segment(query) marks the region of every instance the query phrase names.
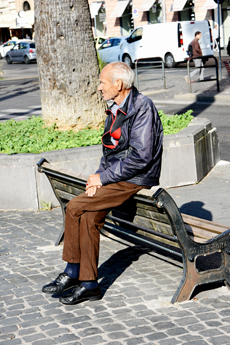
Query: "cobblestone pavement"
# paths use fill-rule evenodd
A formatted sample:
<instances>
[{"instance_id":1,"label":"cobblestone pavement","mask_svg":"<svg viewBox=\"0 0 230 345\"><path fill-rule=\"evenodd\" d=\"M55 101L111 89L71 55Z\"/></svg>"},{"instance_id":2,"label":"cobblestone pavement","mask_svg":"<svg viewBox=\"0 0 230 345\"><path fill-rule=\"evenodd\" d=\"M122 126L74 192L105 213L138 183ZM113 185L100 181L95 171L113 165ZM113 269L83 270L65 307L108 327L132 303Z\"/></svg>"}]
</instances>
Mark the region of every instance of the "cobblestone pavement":
<instances>
[{"instance_id":1,"label":"cobblestone pavement","mask_svg":"<svg viewBox=\"0 0 230 345\"><path fill-rule=\"evenodd\" d=\"M0 211L0 226L1 236L0 257L1 261L0 334L0 344L9 345L24 344L41 345L64 344L87 345L103 344L116 345L125 344L129 345L146 344L172 345L177 344L200 345L211 344L215 345L230 344L230 294L225 286L209 286L209 290L200 290L191 301L178 304L170 305L171 298L180 281L182 274L181 263L146 250L136 246L129 246L119 240L115 241L102 236L99 269L99 280L103 294L103 300L92 302L87 302L73 306L65 306L52 296L41 293L41 287L55 278L62 271L65 266L61 259L62 246L55 247L54 243L62 226L62 217L61 212L59 208L49 211Z\"/></svg>"}]
</instances>

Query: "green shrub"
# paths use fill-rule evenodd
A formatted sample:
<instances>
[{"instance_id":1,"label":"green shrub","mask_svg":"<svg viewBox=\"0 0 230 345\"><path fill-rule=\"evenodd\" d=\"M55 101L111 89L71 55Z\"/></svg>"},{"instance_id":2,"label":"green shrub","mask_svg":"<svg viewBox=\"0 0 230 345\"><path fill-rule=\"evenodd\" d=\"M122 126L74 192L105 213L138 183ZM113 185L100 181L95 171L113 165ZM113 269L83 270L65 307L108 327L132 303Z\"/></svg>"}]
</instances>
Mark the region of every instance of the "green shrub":
<instances>
[{"instance_id":1,"label":"green shrub","mask_svg":"<svg viewBox=\"0 0 230 345\"><path fill-rule=\"evenodd\" d=\"M186 128L193 118L192 114L193 110L189 110L185 113L181 115L176 115L170 116L166 115L162 110L158 112L161 119L164 130L164 135L173 134L175 134L182 130L182 129Z\"/></svg>"},{"instance_id":2,"label":"green shrub","mask_svg":"<svg viewBox=\"0 0 230 345\"><path fill-rule=\"evenodd\" d=\"M75 132L71 130L67 131L59 131L54 123L51 127L44 127L44 123L41 117L37 117L33 116L27 120L18 121L10 120L0 123L0 153L10 154L23 153L39 153L44 152L78 147L96 145L101 143L101 139L103 132L103 128L98 130L87 128L78 132ZM161 110L159 112L163 125L165 135L179 132L181 129L185 128L192 119L191 110L182 115L167 116Z\"/></svg>"},{"instance_id":3,"label":"green shrub","mask_svg":"<svg viewBox=\"0 0 230 345\"><path fill-rule=\"evenodd\" d=\"M43 152L78 147L95 145L101 143L101 137L103 133L103 127L99 130L85 129L78 132L70 131L58 131L55 124L49 127L44 127L44 123L41 117L34 117L34 116L26 120L20 121L10 120L0 124L0 153L14 154L15 153L39 153Z\"/></svg>"}]
</instances>

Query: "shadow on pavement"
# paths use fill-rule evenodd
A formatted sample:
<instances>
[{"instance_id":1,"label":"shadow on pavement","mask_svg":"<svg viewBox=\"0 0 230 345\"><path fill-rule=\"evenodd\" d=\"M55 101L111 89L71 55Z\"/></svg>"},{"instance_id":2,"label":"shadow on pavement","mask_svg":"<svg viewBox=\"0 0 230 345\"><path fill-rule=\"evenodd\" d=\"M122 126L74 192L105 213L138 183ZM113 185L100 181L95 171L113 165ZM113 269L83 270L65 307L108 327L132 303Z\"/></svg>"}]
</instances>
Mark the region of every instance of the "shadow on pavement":
<instances>
[{"instance_id":1,"label":"shadow on pavement","mask_svg":"<svg viewBox=\"0 0 230 345\"><path fill-rule=\"evenodd\" d=\"M220 88L221 90L218 94L217 90L216 92L213 91L213 87L212 87L205 89L203 93L202 94L198 94L197 95L208 96L208 99L206 103L205 100L205 99L201 101L196 101L182 108L181 109L178 113L181 114L185 113L188 110L192 109L195 112L192 114L195 118L197 116L212 105L215 101L215 96L220 94L220 92L222 92L229 87L230 81L230 77L226 77L228 78L225 78L220 81ZM202 108L199 107L199 103L201 103L202 101ZM196 95L196 94L195 92L191 93ZM212 92L214 94L209 94Z\"/></svg>"},{"instance_id":2,"label":"shadow on pavement","mask_svg":"<svg viewBox=\"0 0 230 345\"><path fill-rule=\"evenodd\" d=\"M207 220L212 221L212 213L209 211L203 208L203 207L205 204L204 202L200 201L194 201L183 204L180 208L180 212L192 216L201 218Z\"/></svg>"}]
</instances>

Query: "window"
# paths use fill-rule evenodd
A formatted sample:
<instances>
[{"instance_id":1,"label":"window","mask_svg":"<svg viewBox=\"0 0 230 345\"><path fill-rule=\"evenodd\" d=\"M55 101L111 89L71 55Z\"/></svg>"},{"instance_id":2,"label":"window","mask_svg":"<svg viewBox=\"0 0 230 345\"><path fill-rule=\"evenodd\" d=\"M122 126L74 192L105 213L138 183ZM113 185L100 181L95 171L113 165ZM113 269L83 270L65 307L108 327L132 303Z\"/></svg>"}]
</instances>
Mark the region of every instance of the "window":
<instances>
[{"instance_id":1,"label":"window","mask_svg":"<svg viewBox=\"0 0 230 345\"><path fill-rule=\"evenodd\" d=\"M99 49L102 50L103 49L110 48L112 46L113 42L113 40L106 40L100 47Z\"/></svg>"},{"instance_id":2,"label":"window","mask_svg":"<svg viewBox=\"0 0 230 345\"><path fill-rule=\"evenodd\" d=\"M15 42L13 41L11 41L6 43L5 42L4 47L9 46L14 46L15 44Z\"/></svg>"},{"instance_id":3,"label":"window","mask_svg":"<svg viewBox=\"0 0 230 345\"><path fill-rule=\"evenodd\" d=\"M35 43L31 43L30 46L30 48L35 48Z\"/></svg>"},{"instance_id":4,"label":"window","mask_svg":"<svg viewBox=\"0 0 230 345\"><path fill-rule=\"evenodd\" d=\"M28 1L25 1L23 4L23 9L24 11L28 11L32 9L31 8L30 5Z\"/></svg>"},{"instance_id":5,"label":"window","mask_svg":"<svg viewBox=\"0 0 230 345\"><path fill-rule=\"evenodd\" d=\"M19 49L27 49L28 46L27 43L20 43L20 45Z\"/></svg>"},{"instance_id":6,"label":"window","mask_svg":"<svg viewBox=\"0 0 230 345\"><path fill-rule=\"evenodd\" d=\"M98 44L102 44L106 39L105 38L101 38L101 36L98 40Z\"/></svg>"},{"instance_id":7,"label":"window","mask_svg":"<svg viewBox=\"0 0 230 345\"><path fill-rule=\"evenodd\" d=\"M121 40L117 38L113 40L113 46L119 46L120 44L120 42Z\"/></svg>"},{"instance_id":8,"label":"window","mask_svg":"<svg viewBox=\"0 0 230 345\"><path fill-rule=\"evenodd\" d=\"M136 29L130 37L129 42L130 43L135 42L142 39L142 37L143 29L141 28L137 28L139 29Z\"/></svg>"}]
</instances>

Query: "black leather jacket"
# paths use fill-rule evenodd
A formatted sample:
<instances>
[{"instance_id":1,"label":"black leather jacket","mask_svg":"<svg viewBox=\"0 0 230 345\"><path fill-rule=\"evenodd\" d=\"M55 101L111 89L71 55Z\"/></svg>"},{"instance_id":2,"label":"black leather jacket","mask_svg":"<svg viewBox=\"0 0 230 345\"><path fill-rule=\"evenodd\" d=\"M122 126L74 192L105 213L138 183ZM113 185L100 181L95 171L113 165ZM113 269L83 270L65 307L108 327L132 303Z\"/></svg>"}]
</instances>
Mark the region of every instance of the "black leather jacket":
<instances>
[{"instance_id":1,"label":"black leather jacket","mask_svg":"<svg viewBox=\"0 0 230 345\"><path fill-rule=\"evenodd\" d=\"M153 103L150 99L138 92L136 88L132 87L128 97L126 103L122 108L117 110L116 117L114 117L110 109L107 110L107 117L105 123L105 127L104 134L102 138L103 148L103 155L100 162L100 166L96 173L100 173L100 178L103 185L121 181L125 181L131 183L151 187L159 184L159 180L161 167L163 132L162 124L157 111ZM113 141L110 140L112 135Z\"/></svg>"}]
</instances>

